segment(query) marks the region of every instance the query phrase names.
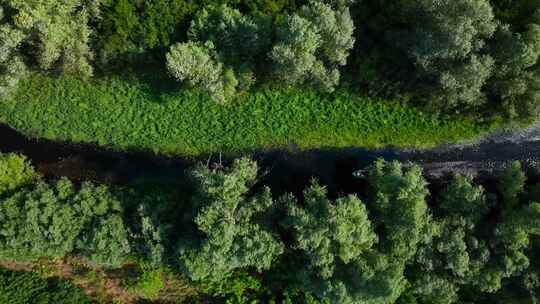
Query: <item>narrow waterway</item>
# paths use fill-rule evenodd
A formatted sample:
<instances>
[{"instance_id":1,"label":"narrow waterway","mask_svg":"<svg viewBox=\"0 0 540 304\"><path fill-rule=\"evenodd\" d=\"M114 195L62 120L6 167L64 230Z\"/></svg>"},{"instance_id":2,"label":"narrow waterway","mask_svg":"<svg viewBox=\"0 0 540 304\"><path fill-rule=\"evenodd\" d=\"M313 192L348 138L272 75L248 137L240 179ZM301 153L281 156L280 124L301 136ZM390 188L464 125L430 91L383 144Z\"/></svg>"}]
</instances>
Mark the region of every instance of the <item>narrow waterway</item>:
<instances>
[{"instance_id":1,"label":"narrow waterway","mask_svg":"<svg viewBox=\"0 0 540 304\"><path fill-rule=\"evenodd\" d=\"M451 172L467 173L475 175L500 169L510 160L521 160L528 169L537 170L540 157L540 138L523 136L518 138L505 134L483 138L477 145L449 145L427 150L406 150L396 149L370 150L359 148L322 149L302 151L287 149L253 152L250 156L258 161L262 169L265 182L274 189L285 191L294 191L314 177L328 185L341 184L340 188L355 187L353 172L367 166L374 160L381 157L390 160L412 161L421 164L429 177L438 177ZM44 176L53 178L61 176L66 176L74 180L92 180L97 182L121 184L153 181L161 183L173 182L185 173L185 169L198 163L219 162L226 164L239 155L224 157L217 155L205 155L195 158L169 157L148 152L120 152L85 144L73 144L28 138L6 125L0 125L0 152L17 152L26 155Z\"/></svg>"}]
</instances>

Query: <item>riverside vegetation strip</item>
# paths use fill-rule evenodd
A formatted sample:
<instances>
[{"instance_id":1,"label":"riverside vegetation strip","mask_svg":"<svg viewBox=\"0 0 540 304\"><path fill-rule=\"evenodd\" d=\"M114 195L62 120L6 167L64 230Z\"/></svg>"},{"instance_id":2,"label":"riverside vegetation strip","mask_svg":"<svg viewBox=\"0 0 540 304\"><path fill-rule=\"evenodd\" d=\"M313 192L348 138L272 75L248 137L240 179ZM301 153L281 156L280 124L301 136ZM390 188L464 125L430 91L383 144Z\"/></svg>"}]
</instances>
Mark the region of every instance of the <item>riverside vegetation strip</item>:
<instances>
[{"instance_id":1,"label":"riverside vegetation strip","mask_svg":"<svg viewBox=\"0 0 540 304\"><path fill-rule=\"evenodd\" d=\"M172 88L132 77L104 77L90 82L64 76L58 78L40 75L35 75L21 83L17 91L0 105L0 120L30 136L74 142L93 143L118 149L139 149L174 155L193 155L216 152L239 152L251 150L297 146L303 149L358 146L376 148L391 145L401 147L430 147L444 142L471 139L491 127L467 118L451 119L438 118L420 112L409 106L356 95L342 90L332 94L323 94L309 88L289 88L270 85L258 87L225 105L217 104L203 93L195 89L183 88Z\"/></svg>"}]
</instances>

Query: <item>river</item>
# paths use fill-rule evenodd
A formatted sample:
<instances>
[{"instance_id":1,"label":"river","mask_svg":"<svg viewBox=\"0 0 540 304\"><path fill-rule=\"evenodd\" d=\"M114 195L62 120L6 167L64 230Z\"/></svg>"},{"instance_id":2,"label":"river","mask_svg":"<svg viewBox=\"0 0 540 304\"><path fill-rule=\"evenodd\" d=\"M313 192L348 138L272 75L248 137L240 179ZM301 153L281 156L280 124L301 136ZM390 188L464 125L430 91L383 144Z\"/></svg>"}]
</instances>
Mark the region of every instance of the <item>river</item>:
<instances>
[{"instance_id":1,"label":"river","mask_svg":"<svg viewBox=\"0 0 540 304\"><path fill-rule=\"evenodd\" d=\"M318 149L301 151L293 148L257 151L249 155L258 162L262 169L264 182L274 189L296 192L313 177L330 186L330 191L335 190L332 185L340 184L339 191L347 191L358 184L352 173L367 166L374 160L381 157L390 160L411 161L421 164L428 178L437 178L450 172L457 172L475 175L501 169L510 160L521 160L529 170L537 170L539 166L540 152L540 125L533 128L519 131L486 136L474 144L458 145L445 145L429 150L394 149L369 150L361 148ZM173 183L190 167L198 163L222 162L226 164L239 155L230 155L224 158L217 155L205 155L198 157L171 157L138 151L121 152L86 144L73 144L29 138L6 125L0 125L0 152L16 152L26 155L45 177L54 178L65 176L73 180L91 180L102 183L122 184L144 182Z\"/></svg>"}]
</instances>

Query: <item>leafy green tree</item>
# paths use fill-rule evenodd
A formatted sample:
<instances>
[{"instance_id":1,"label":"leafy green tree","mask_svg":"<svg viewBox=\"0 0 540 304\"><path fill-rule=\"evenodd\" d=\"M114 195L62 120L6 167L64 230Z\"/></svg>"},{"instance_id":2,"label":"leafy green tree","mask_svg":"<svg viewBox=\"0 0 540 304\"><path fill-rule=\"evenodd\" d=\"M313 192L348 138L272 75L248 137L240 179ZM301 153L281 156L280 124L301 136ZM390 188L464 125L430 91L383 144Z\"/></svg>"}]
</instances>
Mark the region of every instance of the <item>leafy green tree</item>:
<instances>
[{"instance_id":1,"label":"leafy green tree","mask_svg":"<svg viewBox=\"0 0 540 304\"><path fill-rule=\"evenodd\" d=\"M273 207L273 202L269 189L265 188L261 194L247 195L257 178L257 163L248 159L237 159L229 169L211 169L202 167L192 173L197 187L197 191L193 201L196 212L195 222L201 234L201 239L191 248L182 248L183 253L180 258L182 266L191 279L213 282L217 282L227 278L234 270L251 267L260 271L270 268L274 259L283 252L283 245L268 231L264 229L263 225L256 222L256 217Z\"/></svg>"},{"instance_id":2,"label":"leafy green tree","mask_svg":"<svg viewBox=\"0 0 540 304\"><path fill-rule=\"evenodd\" d=\"M67 179L62 179L51 185L40 181L31 188L23 188L0 202L0 250L3 256L20 259L25 258L31 259L41 257L63 257L69 254L81 254L96 263L110 265L120 265L130 251L128 240L128 232L122 220L120 202L115 199L105 186L97 187L89 183L84 183L79 190Z\"/></svg>"},{"instance_id":3,"label":"leafy green tree","mask_svg":"<svg viewBox=\"0 0 540 304\"><path fill-rule=\"evenodd\" d=\"M296 280L301 289L309 291L321 299L326 299L331 303L360 303L379 304L395 302L407 286L404 274L406 265L410 262L420 244L427 243L426 236L431 225L425 199L428 193L421 169L415 165L405 169L399 162L388 163L380 159L369 171L368 180L371 190L371 196L369 202L373 218L373 224L367 219L367 212L359 200L354 196L338 199L334 204L327 199L325 188L313 184L304 194L306 206L302 208L291 195L284 198L289 208L287 223L294 229L295 249L300 250L306 255L306 268L296 273ZM373 231L379 231L378 239Z\"/></svg>"},{"instance_id":4,"label":"leafy green tree","mask_svg":"<svg viewBox=\"0 0 540 304\"><path fill-rule=\"evenodd\" d=\"M377 237L368 218L366 209L362 202L355 196L340 198L332 203L327 197L326 189L315 183L304 191L305 206L301 206L297 200L291 195L284 196L283 200L288 207L288 216L284 222L286 226L293 229L295 238L294 249L298 250L304 254L307 260L305 268L299 271L294 275L301 289L309 292L331 303L387 303L399 297L403 268L392 264L388 258L373 249L373 245L377 242Z\"/></svg>"},{"instance_id":5,"label":"leafy green tree","mask_svg":"<svg viewBox=\"0 0 540 304\"><path fill-rule=\"evenodd\" d=\"M532 203L514 210L506 210L503 221L499 225L495 231L497 248L499 252L497 256L504 276L508 277L526 270L530 264L529 258L527 257L526 250L529 246L531 235L538 235L540 232L540 203Z\"/></svg>"},{"instance_id":6,"label":"leafy green tree","mask_svg":"<svg viewBox=\"0 0 540 304\"><path fill-rule=\"evenodd\" d=\"M495 60L497 67L494 71L493 79L490 81L489 90L490 96L493 101L499 103L502 110L506 113L508 117L513 119L517 118L534 119L536 115L537 108L540 103L540 85L538 64L540 56L540 17L536 23L531 23L526 26L524 31L520 32L513 31L509 25L501 25L494 36L491 46L491 53ZM540 6L538 9L540 14Z\"/></svg>"},{"instance_id":7,"label":"leafy green tree","mask_svg":"<svg viewBox=\"0 0 540 304\"><path fill-rule=\"evenodd\" d=\"M11 153L9 154L4 154L0 153L0 194L14 190L21 186L29 183L37 178L37 173L25 156Z\"/></svg>"},{"instance_id":8,"label":"leafy green tree","mask_svg":"<svg viewBox=\"0 0 540 304\"><path fill-rule=\"evenodd\" d=\"M271 41L271 19L267 17L248 17L243 15L237 10L231 8L226 5L217 6L213 5L202 9L196 16L192 22L188 34L189 38L194 41L204 42L209 41L213 43L217 52L230 69L235 73L234 77L238 80L239 87L244 90L248 89L255 81L255 67L269 50Z\"/></svg>"},{"instance_id":9,"label":"leafy green tree","mask_svg":"<svg viewBox=\"0 0 540 304\"><path fill-rule=\"evenodd\" d=\"M92 73L92 68L90 64L93 54L89 46L91 30L88 25L91 19L97 17L101 0L82 1L78 0L68 0L58 1L54 0L38 1L14 0L3 0L1 6L13 13L2 21L2 26L11 28L11 32L18 31L24 35L12 41L19 41L18 46L22 40L32 48L35 55L35 59L40 69L47 70L56 68L65 73L89 77ZM12 47L18 44L10 43Z\"/></svg>"},{"instance_id":10,"label":"leafy green tree","mask_svg":"<svg viewBox=\"0 0 540 304\"><path fill-rule=\"evenodd\" d=\"M540 234L540 204L536 202L528 202L523 199L528 196L524 195L525 187L526 177L521 167L521 162L515 161L508 166L500 176L500 181L498 185L498 189L503 198L503 203L502 218L495 230L495 237L493 246L497 252L496 258L498 259L497 267L504 277L510 277L516 274L524 271L529 267L530 263L527 253L531 236Z\"/></svg>"},{"instance_id":11,"label":"leafy green tree","mask_svg":"<svg viewBox=\"0 0 540 304\"><path fill-rule=\"evenodd\" d=\"M102 17L97 24L99 35L97 43L101 63L108 65L118 61L132 61L136 59L142 59L153 51L160 51L168 48L179 39L188 22L188 16L194 13L198 7L197 1L187 0L147 0L143 1L133 0L105 0Z\"/></svg>"},{"instance_id":12,"label":"leafy green tree","mask_svg":"<svg viewBox=\"0 0 540 304\"><path fill-rule=\"evenodd\" d=\"M149 210L150 208L149 204L142 203L138 208L137 213L136 222L139 226L138 242L134 242L139 246L138 250L146 259L150 261L153 266L159 266L163 264L165 259L167 239L166 231L168 227L161 223L157 217L152 215Z\"/></svg>"},{"instance_id":13,"label":"leafy green tree","mask_svg":"<svg viewBox=\"0 0 540 304\"><path fill-rule=\"evenodd\" d=\"M199 86L218 102L224 102L234 94L238 82L235 77L234 73L231 69L225 68L219 59L214 47L213 43L209 41L205 43L197 42L193 42L179 43L172 46L170 51L167 55L167 69L176 80L185 81L194 86Z\"/></svg>"},{"instance_id":14,"label":"leafy green tree","mask_svg":"<svg viewBox=\"0 0 540 304\"><path fill-rule=\"evenodd\" d=\"M422 174L421 168L416 165L411 165L405 168L398 161L388 162L379 159L374 164L368 174L368 180L371 191L370 205L375 212L377 228L384 237L380 238L381 251L394 257L398 260L406 261L413 257L417 249L418 244L425 242L425 232L430 226L430 217L425 199L428 194L427 183Z\"/></svg>"},{"instance_id":15,"label":"leafy green tree","mask_svg":"<svg viewBox=\"0 0 540 304\"><path fill-rule=\"evenodd\" d=\"M520 161L512 161L509 165L502 173L499 177L499 181L497 187L500 193L502 194L504 203L510 207L515 207L519 204L520 195L525 191L524 187L525 187L526 176L522 169Z\"/></svg>"},{"instance_id":16,"label":"leafy green tree","mask_svg":"<svg viewBox=\"0 0 540 304\"><path fill-rule=\"evenodd\" d=\"M370 249L378 239L370 223L365 205L355 196L340 198L334 203L328 199L326 189L314 182L304 193L305 206L300 206L294 197L290 196L286 198L288 205L288 215L286 225L292 227L295 232L295 248L305 253L308 257L310 268L322 278L330 278L334 273L336 264L348 264L359 256L365 251Z\"/></svg>"},{"instance_id":17,"label":"leafy green tree","mask_svg":"<svg viewBox=\"0 0 540 304\"><path fill-rule=\"evenodd\" d=\"M465 285L478 286L484 291L491 288L486 285L482 279L489 273L488 265L490 253L487 240L479 238L477 226L481 226L490 209L489 201L486 197L483 187L473 185L472 180L466 176L456 175L439 197L439 216L435 219L430 242L426 243L417 250L415 261L415 278L412 283L419 298L426 302L453 303L457 301L460 288Z\"/></svg>"},{"instance_id":18,"label":"leafy green tree","mask_svg":"<svg viewBox=\"0 0 540 304\"><path fill-rule=\"evenodd\" d=\"M273 16L280 17L289 12L293 11L298 7L296 6L304 1L292 0L231 0L229 5L235 4L234 6L239 8L243 11L249 12L250 15L255 16L262 16L269 15ZM238 4L234 3L238 2Z\"/></svg>"},{"instance_id":19,"label":"leafy green tree","mask_svg":"<svg viewBox=\"0 0 540 304\"><path fill-rule=\"evenodd\" d=\"M354 44L353 31L354 33L354 25L348 7L341 7L335 10L329 5L319 1L313 1L307 6L303 6L299 13L286 17L284 21L277 25L277 42L270 53L270 57L274 65L275 74L282 80L291 84L311 83L326 91L332 91L339 82L340 76L339 67L345 65L348 55Z\"/></svg>"},{"instance_id":20,"label":"leafy green tree","mask_svg":"<svg viewBox=\"0 0 540 304\"><path fill-rule=\"evenodd\" d=\"M529 24L534 21L536 12L540 9L540 3L535 0L490 0L496 19L500 21L504 24L510 25L514 31L520 31Z\"/></svg>"},{"instance_id":21,"label":"leafy green tree","mask_svg":"<svg viewBox=\"0 0 540 304\"><path fill-rule=\"evenodd\" d=\"M5 23L4 17L2 11L2 6L0 6L0 96L7 94L10 90L16 86L20 78L22 78L26 71L26 67L17 51L25 36L23 32L12 27Z\"/></svg>"},{"instance_id":22,"label":"leafy green tree","mask_svg":"<svg viewBox=\"0 0 540 304\"><path fill-rule=\"evenodd\" d=\"M420 84L420 90L425 96L426 104L430 110L459 112L468 108L475 107L485 103L486 99L482 89L491 76L494 69L494 60L489 55L485 55L484 47L495 31L496 25L491 7L487 0L416 0L410 1L404 0L397 3L398 19L402 25L388 34L388 38L396 42L395 46L406 54L414 64L413 76Z\"/></svg>"},{"instance_id":23,"label":"leafy green tree","mask_svg":"<svg viewBox=\"0 0 540 304\"><path fill-rule=\"evenodd\" d=\"M222 54L223 58L238 65L243 62L253 63L254 58L259 57L268 51L270 46L271 24L269 18L259 17L257 18L244 16L237 10L225 5L219 6L211 6L203 8L195 17L192 21L188 36L191 40L203 42L210 41L214 44L217 51Z\"/></svg>"}]
</instances>

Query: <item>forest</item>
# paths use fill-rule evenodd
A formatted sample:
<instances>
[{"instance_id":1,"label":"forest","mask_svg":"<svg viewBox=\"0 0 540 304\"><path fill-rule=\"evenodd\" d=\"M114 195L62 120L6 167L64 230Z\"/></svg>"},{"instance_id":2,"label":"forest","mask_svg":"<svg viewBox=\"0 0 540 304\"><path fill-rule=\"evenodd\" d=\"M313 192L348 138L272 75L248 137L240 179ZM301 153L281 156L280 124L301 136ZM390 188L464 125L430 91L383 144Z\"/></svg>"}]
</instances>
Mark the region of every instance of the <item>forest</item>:
<instances>
[{"instance_id":1,"label":"forest","mask_svg":"<svg viewBox=\"0 0 540 304\"><path fill-rule=\"evenodd\" d=\"M439 178L429 177L420 163L379 158L350 177L349 185L316 176L289 187L265 181L269 168L257 163L255 155L271 151L340 150L362 148L429 149L443 144L469 142L494 131L528 127L537 121L540 104L540 0L0 0L0 303L31 304L119 303L334 304L537 304L540 296L540 238L540 171L514 160L485 174L473 175L450 172ZM144 153L166 163L166 156L198 163L187 167L168 185L149 179L136 183L103 182L81 172L80 179L65 177L59 172L44 174L38 159L13 150L2 136L6 128L22 133L30 141L48 140L62 146L91 147L121 154ZM225 155L227 161L209 161L214 154Z\"/></svg>"},{"instance_id":2,"label":"forest","mask_svg":"<svg viewBox=\"0 0 540 304\"><path fill-rule=\"evenodd\" d=\"M41 276L26 275L14 281L7 278L18 275L6 270L0 273L0 291L7 290L16 303L25 303L25 287L48 283L39 283L39 277L71 279L91 292L94 298L106 303L112 299L144 299L156 301L151 303L382 303L537 303L540 284L538 263L540 223L540 176L537 171L526 174L519 162L510 163L506 169L481 179L455 174L429 182L418 165L378 159L359 177L356 190L347 192L329 190L316 179L310 180L298 194L270 188L260 181L263 173L254 160L239 158L228 164L201 164L192 168L173 186L109 186L66 179L44 179L23 155L3 153L0 159L0 265L13 269L30 271ZM73 285L61 282L55 288L63 291L57 303L82 303L83 292L67 292ZM123 276L120 282L114 280L115 275Z\"/></svg>"}]
</instances>

